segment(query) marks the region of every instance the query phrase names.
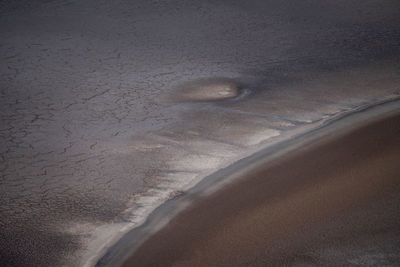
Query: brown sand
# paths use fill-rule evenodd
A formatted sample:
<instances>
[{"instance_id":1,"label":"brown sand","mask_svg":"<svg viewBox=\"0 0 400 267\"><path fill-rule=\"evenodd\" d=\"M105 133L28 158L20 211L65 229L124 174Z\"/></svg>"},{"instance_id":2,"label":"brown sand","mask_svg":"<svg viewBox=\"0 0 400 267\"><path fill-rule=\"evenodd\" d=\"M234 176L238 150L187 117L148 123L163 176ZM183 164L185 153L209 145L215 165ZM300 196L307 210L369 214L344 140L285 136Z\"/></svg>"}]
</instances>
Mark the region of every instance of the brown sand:
<instances>
[{"instance_id":1,"label":"brown sand","mask_svg":"<svg viewBox=\"0 0 400 267\"><path fill-rule=\"evenodd\" d=\"M330 137L298 150L249 173L208 197L200 199L169 222L169 224L153 235L130 256L123 266L215 266L250 265L254 266L299 265L322 265L326 266L351 265L400 265L400 114L376 121L352 130Z\"/></svg>"}]
</instances>

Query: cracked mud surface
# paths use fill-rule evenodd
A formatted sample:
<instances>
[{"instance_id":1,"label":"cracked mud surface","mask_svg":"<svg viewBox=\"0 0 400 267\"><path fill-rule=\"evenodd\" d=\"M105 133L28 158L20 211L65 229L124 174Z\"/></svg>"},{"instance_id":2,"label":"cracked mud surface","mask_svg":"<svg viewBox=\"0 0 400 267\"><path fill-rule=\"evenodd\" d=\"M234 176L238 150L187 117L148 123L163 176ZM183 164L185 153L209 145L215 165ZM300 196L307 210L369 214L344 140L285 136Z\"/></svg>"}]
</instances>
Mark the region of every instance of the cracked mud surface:
<instances>
[{"instance_id":1,"label":"cracked mud surface","mask_svg":"<svg viewBox=\"0 0 400 267\"><path fill-rule=\"evenodd\" d=\"M399 61L400 25L398 1L310 1L302 4L292 1L249 1L245 4L239 1L167 1L82 1L64 0L36 1L1 1L0 6L0 184L0 260L4 266L83 265L93 261L120 229L127 229L138 225L152 209L167 199L172 198L206 175L262 148L284 136L288 136L341 112L400 96L400 74ZM241 98L229 84L227 94L218 93L222 81L239 85L247 91ZM188 98L181 92L183 84L192 84ZM198 80L206 83L201 90Z\"/></svg>"}]
</instances>

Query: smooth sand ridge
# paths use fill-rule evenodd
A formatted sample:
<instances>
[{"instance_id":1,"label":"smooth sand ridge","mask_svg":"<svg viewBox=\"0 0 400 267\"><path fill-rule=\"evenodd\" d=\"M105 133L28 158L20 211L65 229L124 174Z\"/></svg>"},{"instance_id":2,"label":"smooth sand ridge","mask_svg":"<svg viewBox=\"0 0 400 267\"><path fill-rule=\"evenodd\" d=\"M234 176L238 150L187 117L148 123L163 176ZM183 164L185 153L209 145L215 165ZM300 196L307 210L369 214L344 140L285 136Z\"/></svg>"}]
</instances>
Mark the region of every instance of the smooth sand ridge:
<instances>
[{"instance_id":1,"label":"smooth sand ridge","mask_svg":"<svg viewBox=\"0 0 400 267\"><path fill-rule=\"evenodd\" d=\"M350 264L400 264L400 115L398 113L349 131L345 131L297 150L250 172L240 179L224 187L208 197L200 198L142 244L123 266L210 265L251 265L320 264L327 265Z\"/></svg>"}]
</instances>

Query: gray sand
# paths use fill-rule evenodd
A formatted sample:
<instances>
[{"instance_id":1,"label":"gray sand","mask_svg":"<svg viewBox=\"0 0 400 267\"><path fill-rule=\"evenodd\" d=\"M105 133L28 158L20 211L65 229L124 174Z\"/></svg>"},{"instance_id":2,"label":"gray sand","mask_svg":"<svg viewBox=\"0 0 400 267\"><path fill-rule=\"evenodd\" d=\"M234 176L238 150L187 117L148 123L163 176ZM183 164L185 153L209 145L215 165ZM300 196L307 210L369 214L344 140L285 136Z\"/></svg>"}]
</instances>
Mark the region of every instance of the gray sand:
<instances>
[{"instance_id":1,"label":"gray sand","mask_svg":"<svg viewBox=\"0 0 400 267\"><path fill-rule=\"evenodd\" d=\"M277 142L316 127L328 119L355 109L399 96L400 20L398 1L245 1L170 1L86 0L22 1L4 0L0 2L0 185L0 261L4 266L78 266L94 264L106 249L127 231L141 224L149 213L162 203L180 194L208 175Z\"/></svg>"}]
</instances>

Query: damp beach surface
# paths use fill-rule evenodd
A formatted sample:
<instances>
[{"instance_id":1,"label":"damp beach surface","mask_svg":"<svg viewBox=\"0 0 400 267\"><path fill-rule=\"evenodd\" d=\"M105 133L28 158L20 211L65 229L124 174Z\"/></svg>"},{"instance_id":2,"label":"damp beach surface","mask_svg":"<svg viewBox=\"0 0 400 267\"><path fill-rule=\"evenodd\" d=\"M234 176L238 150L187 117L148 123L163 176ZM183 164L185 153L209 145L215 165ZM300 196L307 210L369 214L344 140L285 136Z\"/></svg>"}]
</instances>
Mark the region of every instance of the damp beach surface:
<instances>
[{"instance_id":1,"label":"damp beach surface","mask_svg":"<svg viewBox=\"0 0 400 267\"><path fill-rule=\"evenodd\" d=\"M398 165L400 144L400 112L398 100L354 112L306 133L276 144L207 177L193 188L162 205L152 213L145 224L131 231L106 253L96 266L122 265L127 266L190 266L219 265L223 266L308 265L346 265L350 264L395 265L399 264L398 234L400 230L398 209L400 194Z\"/></svg>"},{"instance_id":2,"label":"damp beach surface","mask_svg":"<svg viewBox=\"0 0 400 267\"><path fill-rule=\"evenodd\" d=\"M0 258L3 266L93 266L126 234L143 224L152 211L167 201L179 198L205 178L269 147L317 128L334 119L367 107L399 98L400 20L398 1L245 1L169 1L37 0L3 0L0 4L0 183Z\"/></svg>"},{"instance_id":3,"label":"damp beach surface","mask_svg":"<svg viewBox=\"0 0 400 267\"><path fill-rule=\"evenodd\" d=\"M123 261L123 266L247 266L326 265L398 265L400 261L399 239L400 227L400 213L399 209L400 197L399 163L400 157L400 109L395 113L364 122L358 122L332 135L306 142L300 147L273 160L262 163L244 173L234 181L206 196L193 196L192 203L159 230L152 234Z\"/></svg>"}]
</instances>

